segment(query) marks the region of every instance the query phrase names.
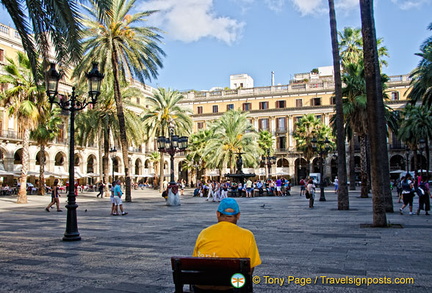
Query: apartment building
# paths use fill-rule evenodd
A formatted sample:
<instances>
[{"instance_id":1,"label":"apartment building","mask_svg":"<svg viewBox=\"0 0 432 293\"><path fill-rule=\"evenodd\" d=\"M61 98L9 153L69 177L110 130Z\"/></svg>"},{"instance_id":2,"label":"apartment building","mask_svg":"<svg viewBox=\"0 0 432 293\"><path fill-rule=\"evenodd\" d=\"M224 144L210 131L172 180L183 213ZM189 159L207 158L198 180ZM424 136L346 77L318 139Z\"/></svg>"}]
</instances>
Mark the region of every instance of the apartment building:
<instances>
[{"instance_id":1,"label":"apartment building","mask_svg":"<svg viewBox=\"0 0 432 293\"><path fill-rule=\"evenodd\" d=\"M207 128L207 123L219 117L225 112L232 109L245 111L249 112L250 121L258 131L265 130L270 131L275 139L274 149L277 160L276 164L272 166L272 175L289 175L296 181L307 174L307 164L301 153L296 150L296 143L293 137L297 121L305 114L313 114L329 126L331 117L335 114L334 84L332 67L322 67L313 72L296 74L290 84L248 88L238 87L225 90L202 91L198 92L194 91L184 93L186 99L182 102L193 110L194 131ZM407 75L390 76L386 91L389 98L386 102L392 109L402 109L406 102L406 93L409 87L409 79ZM389 138L390 160L390 166L392 170L405 169L405 147L401 144L390 134ZM330 153L325 160L325 177L332 179L337 175L337 169L336 154ZM317 156L313 160L309 172L319 172L319 161ZM244 75L233 75L230 79L230 85L241 83L235 79L245 80ZM250 170L261 176L265 174L264 165L258 170ZM356 157L356 163L360 165L360 158Z\"/></svg>"}]
</instances>

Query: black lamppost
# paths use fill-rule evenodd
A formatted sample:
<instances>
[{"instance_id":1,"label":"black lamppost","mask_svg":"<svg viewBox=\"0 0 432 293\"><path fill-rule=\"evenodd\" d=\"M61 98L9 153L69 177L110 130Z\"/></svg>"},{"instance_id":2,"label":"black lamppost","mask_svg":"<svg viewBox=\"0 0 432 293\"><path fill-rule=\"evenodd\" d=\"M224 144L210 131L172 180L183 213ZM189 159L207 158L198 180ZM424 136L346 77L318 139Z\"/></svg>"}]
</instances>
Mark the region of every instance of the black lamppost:
<instances>
[{"instance_id":1,"label":"black lamppost","mask_svg":"<svg viewBox=\"0 0 432 293\"><path fill-rule=\"evenodd\" d=\"M157 145L159 152L164 153L168 153L170 156L170 182L168 188L168 197L171 191L174 195L178 193L178 187L174 179L174 157L175 153L185 151L188 146L188 137L184 136L179 137L178 135L174 134L174 125L170 123L169 130L169 138L163 136L159 136L157 140Z\"/></svg>"},{"instance_id":2,"label":"black lamppost","mask_svg":"<svg viewBox=\"0 0 432 293\"><path fill-rule=\"evenodd\" d=\"M76 210L78 206L76 202L74 186L75 179L74 178L74 128L75 112L82 110L89 104L95 105L100 94L100 85L104 75L98 71L98 64L93 62L93 68L86 76L89 82L89 87L88 98L86 98L82 101L77 100L78 97L75 92L75 87L72 87L72 95L68 98L62 97L59 99L55 99L58 95L58 86L61 75L56 71L54 63L51 63L51 67L47 74L47 90L46 92L49 98L49 102L52 104L56 104L63 110L70 111L70 124L69 167L69 179L68 198L66 207L67 211L66 230L63 239L65 241L79 241L81 238L78 230Z\"/></svg>"},{"instance_id":3,"label":"black lamppost","mask_svg":"<svg viewBox=\"0 0 432 293\"><path fill-rule=\"evenodd\" d=\"M115 146L111 148L110 149L109 151L111 155L112 165L112 183L114 183L115 179L115 161L117 149L116 150Z\"/></svg>"},{"instance_id":4,"label":"black lamppost","mask_svg":"<svg viewBox=\"0 0 432 293\"><path fill-rule=\"evenodd\" d=\"M267 149L266 152L266 156L263 155L262 158L262 163L267 166L267 179L271 179L271 167L276 161L276 157L274 156L270 156L270 149Z\"/></svg>"},{"instance_id":5,"label":"black lamppost","mask_svg":"<svg viewBox=\"0 0 432 293\"><path fill-rule=\"evenodd\" d=\"M325 195L324 192L324 172L323 165L324 156L327 156L328 152L331 150L330 146L330 142L327 137L324 141L319 141L315 138L314 137L311 141L313 150L317 152L319 154L320 160L320 197L319 201L326 201Z\"/></svg>"}]
</instances>

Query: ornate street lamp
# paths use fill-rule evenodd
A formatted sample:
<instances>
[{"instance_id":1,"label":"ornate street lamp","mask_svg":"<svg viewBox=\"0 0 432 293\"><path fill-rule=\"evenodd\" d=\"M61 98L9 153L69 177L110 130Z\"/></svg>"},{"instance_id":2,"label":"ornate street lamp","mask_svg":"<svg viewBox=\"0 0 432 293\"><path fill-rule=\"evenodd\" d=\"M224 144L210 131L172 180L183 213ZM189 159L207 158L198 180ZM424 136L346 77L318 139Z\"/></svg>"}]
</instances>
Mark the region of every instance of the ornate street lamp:
<instances>
[{"instance_id":1,"label":"ornate street lamp","mask_svg":"<svg viewBox=\"0 0 432 293\"><path fill-rule=\"evenodd\" d=\"M324 158L328 153L331 149L330 144L332 142L330 142L327 137L324 141L319 141L315 138L314 137L311 141L313 150L319 154L320 160L320 197L319 201L326 201L325 195L324 192L324 171L323 167L324 163L323 162Z\"/></svg>"},{"instance_id":2,"label":"ornate street lamp","mask_svg":"<svg viewBox=\"0 0 432 293\"><path fill-rule=\"evenodd\" d=\"M74 128L75 112L82 110L89 104L95 105L100 94L100 86L104 75L98 71L98 64L93 62L93 68L86 76L89 82L89 87L88 98L85 98L83 101L77 100L78 97L75 92L75 87L72 87L72 93L69 99L63 97L57 100L58 92L58 86L61 75L56 71L54 63L51 63L51 67L47 73L47 95L51 104L56 104L63 110L70 111L70 130L69 161L69 185L67 197L68 197L66 208L67 208L66 230L63 239L65 241L79 241L81 238L78 230L76 210L78 206L76 202L74 186L75 179L74 178Z\"/></svg>"},{"instance_id":3,"label":"ornate street lamp","mask_svg":"<svg viewBox=\"0 0 432 293\"><path fill-rule=\"evenodd\" d=\"M185 151L188 146L188 137L184 136L179 137L178 135L174 134L174 125L170 122L169 130L169 134L170 134L169 138L160 135L157 139L157 145L159 152L164 153L168 153L170 156L170 182L168 186L168 198L167 205L180 205L180 202L169 200L177 197L178 187L174 179L174 157L175 153Z\"/></svg>"},{"instance_id":4,"label":"ornate street lamp","mask_svg":"<svg viewBox=\"0 0 432 293\"><path fill-rule=\"evenodd\" d=\"M266 152L266 156L263 155L262 158L262 163L267 166L267 179L271 179L271 166L276 163L276 157L274 156L270 156L270 149L267 149Z\"/></svg>"},{"instance_id":5,"label":"ornate street lamp","mask_svg":"<svg viewBox=\"0 0 432 293\"><path fill-rule=\"evenodd\" d=\"M109 151L111 155L109 156L111 156L112 164L112 183L114 183L115 179L115 161L117 150L114 145Z\"/></svg>"}]
</instances>

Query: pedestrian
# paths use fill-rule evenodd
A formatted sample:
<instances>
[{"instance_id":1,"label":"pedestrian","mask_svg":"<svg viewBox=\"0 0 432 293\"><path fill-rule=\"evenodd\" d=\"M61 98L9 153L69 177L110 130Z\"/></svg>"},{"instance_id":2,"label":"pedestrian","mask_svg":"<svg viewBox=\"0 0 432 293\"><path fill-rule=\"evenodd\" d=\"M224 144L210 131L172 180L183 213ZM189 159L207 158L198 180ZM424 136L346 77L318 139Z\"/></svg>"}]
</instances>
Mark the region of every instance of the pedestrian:
<instances>
[{"instance_id":1,"label":"pedestrian","mask_svg":"<svg viewBox=\"0 0 432 293\"><path fill-rule=\"evenodd\" d=\"M62 212L62 210L60 208L60 204L59 197L60 197L58 184L59 180L55 178L54 183L51 189L51 201L47 207L44 209L48 212L50 212L50 208L55 204L57 208L57 212Z\"/></svg>"},{"instance_id":2,"label":"pedestrian","mask_svg":"<svg viewBox=\"0 0 432 293\"><path fill-rule=\"evenodd\" d=\"M417 215L420 215L420 210L425 210L425 214L429 216L430 206L430 191L429 187L428 178L422 178L418 188L419 200L419 206L417 211Z\"/></svg>"},{"instance_id":3,"label":"pedestrian","mask_svg":"<svg viewBox=\"0 0 432 293\"><path fill-rule=\"evenodd\" d=\"M336 176L334 180L334 192L337 193L338 191L338 177Z\"/></svg>"},{"instance_id":4,"label":"pedestrian","mask_svg":"<svg viewBox=\"0 0 432 293\"><path fill-rule=\"evenodd\" d=\"M227 182L225 180L221 185L221 194L220 199L223 200L223 199L228 197L228 187L229 187Z\"/></svg>"},{"instance_id":5,"label":"pedestrian","mask_svg":"<svg viewBox=\"0 0 432 293\"><path fill-rule=\"evenodd\" d=\"M407 177L402 178L402 190L403 204L401 208L399 210L401 215L402 213L403 215L403 209L407 206L409 206L409 215L413 215L412 209L413 209L414 188L414 184L413 183L410 179L411 179L411 175L409 173L405 176Z\"/></svg>"},{"instance_id":6,"label":"pedestrian","mask_svg":"<svg viewBox=\"0 0 432 293\"><path fill-rule=\"evenodd\" d=\"M251 179L248 179L246 183L245 182L246 192L246 197L253 197L253 181L252 183Z\"/></svg>"},{"instance_id":7,"label":"pedestrian","mask_svg":"<svg viewBox=\"0 0 432 293\"><path fill-rule=\"evenodd\" d=\"M124 212L121 197L123 193L123 192L121 189L121 181L119 180L117 180L114 189L114 200L116 208L117 214L119 216L118 209L119 208L121 212L121 216L129 214L126 212Z\"/></svg>"},{"instance_id":8,"label":"pedestrian","mask_svg":"<svg viewBox=\"0 0 432 293\"><path fill-rule=\"evenodd\" d=\"M118 212L115 204L114 195L114 188L116 184L116 181L113 181L113 182L110 189L110 193L111 209L111 215L116 216L118 215Z\"/></svg>"},{"instance_id":9,"label":"pedestrian","mask_svg":"<svg viewBox=\"0 0 432 293\"><path fill-rule=\"evenodd\" d=\"M277 178L275 185L276 183L276 195L278 196L282 196L282 182L281 178Z\"/></svg>"},{"instance_id":10,"label":"pedestrian","mask_svg":"<svg viewBox=\"0 0 432 293\"><path fill-rule=\"evenodd\" d=\"M307 193L306 199L309 195L309 208L314 208L315 191L316 187L313 181L313 179L309 179L308 183L307 181L307 185L305 188L305 194Z\"/></svg>"},{"instance_id":11,"label":"pedestrian","mask_svg":"<svg viewBox=\"0 0 432 293\"><path fill-rule=\"evenodd\" d=\"M214 189L215 191L215 184L211 180L207 182L208 189L208 193L206 201L208 201L211 196L212 198L214 203L216 201L215 198Z\"/></svg>"},{"instance_id":12,"label":"pedestrian","mask_svg":"<svg viewBox=\"0 0 432 293\"><path fill-rule=\"evenodd\" d=\"M239 227L237 223L240 217L240 209L236 200L232 198L225 198L220 203L216 213L217 223L202 230L197 238L193 252L193 257L221 257L244 258L249 258L252 272L256 266L261 265L261 261L254 235L250 230ZM194 292L206 292L210 289L215 290L219 288L211 288L199 286Z\"/></svg>"},{"instance_id":13,"label":"pedestrian","mask_svg":"<svg viewBox=\"0 0 432 293\"><path fill-rule=\"evenodd\" d=\"M98 189L99 193L95 196L98 197L99 197L100 194L101 198L103 198L104 188L105 184L104 186L103 182L100 182L98 185Z\"/></svg>"}]
</instances>

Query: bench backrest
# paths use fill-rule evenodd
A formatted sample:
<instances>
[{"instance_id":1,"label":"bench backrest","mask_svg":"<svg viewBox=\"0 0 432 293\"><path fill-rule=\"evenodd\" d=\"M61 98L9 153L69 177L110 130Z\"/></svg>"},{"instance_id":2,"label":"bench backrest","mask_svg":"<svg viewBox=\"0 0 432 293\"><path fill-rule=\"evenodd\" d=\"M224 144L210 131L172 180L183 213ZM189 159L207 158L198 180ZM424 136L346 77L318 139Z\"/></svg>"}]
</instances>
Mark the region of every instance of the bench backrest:
<instances>
[{"instance_id":1,"label":"bench backrest","mask_svg":"<svg viewBox=\"0 0 432 293\"><path fill-rule=\"evenodd\" d=\"M173 272L173 277L175 285L175 293L184 292L182 287L186 284L201 285L232 286L231 279L234 274L239 273L245 277L245 285L241 288L237 289L236 292L253 292L251 277L250 258L221 258L199 257L172 257L171 261Z\"/></svg>"}]
</instances>

